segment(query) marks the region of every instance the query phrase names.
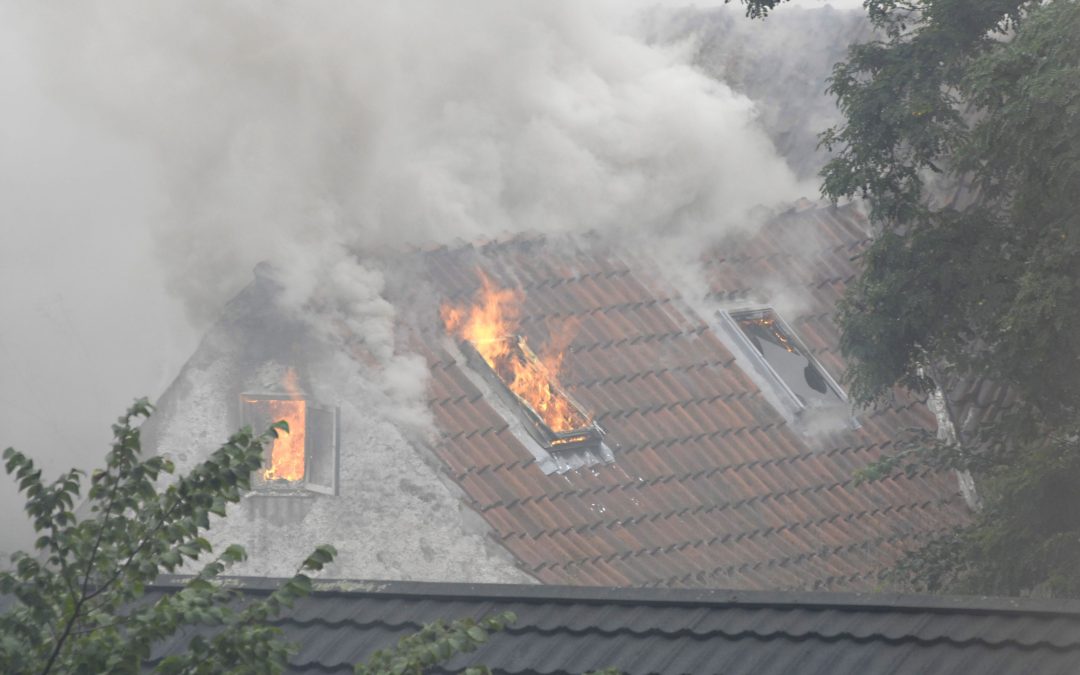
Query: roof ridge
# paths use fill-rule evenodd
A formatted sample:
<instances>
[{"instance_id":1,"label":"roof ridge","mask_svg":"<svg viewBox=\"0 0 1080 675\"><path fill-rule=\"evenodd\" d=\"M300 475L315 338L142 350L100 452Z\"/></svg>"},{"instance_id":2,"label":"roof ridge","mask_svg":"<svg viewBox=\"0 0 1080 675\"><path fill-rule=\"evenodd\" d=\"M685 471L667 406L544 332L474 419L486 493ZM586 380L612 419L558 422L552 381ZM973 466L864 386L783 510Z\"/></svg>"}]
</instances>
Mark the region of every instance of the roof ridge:
<instances>
[{"instance_id":1,"label":"roof ridge","mask_svg":"<svg viewBox=\"0 0 1080 675\"><path fill-rule=\"evenodd\" d=\"M819 630L792 631L779 629L770 631L751 630L733 631L717 628L696 631L692 626L669 631L654 627L643 630L624 625L614 629L596 626L574 627L562 626L549 628L533 624L528 626L512 624L499 632L511 635L522 635L533 633L548 636L563 634L579 636L593 634L605 636L629 635L635 637L663 636L669 638L685 637L696 640L707 640L721 637L733 640L749 638L764 641L783 639L799 642L809 640L832 642L848 640L863 644L874 642L883 642L894 645L915 643L921 646L944 644L959 647L978 645L993 649L1011 646L1023 650L1048 649L1061 653L1080 651L1080 640L1070 643L1061 643L1043 639L1026 641L1010 638L994 641L976 636L964 639L958 639L943 635L931 638L908 634L895 638L882 632L858 633L848 630L832 633ZM384 620L362 621L343 620L333 621L317 616L307 620L289 619L278 619L268 622L272 625L284 625L341 627L351 625L361 629L379 626L389 630L414 630L422 627L421 622L411 621L392 622Z\"/></svg>"},{"instance_id":2,"label":"roof ridge","mask_svg":"<svg viewBox=\"0 0 1080 675\"><path fill-rule=\"evenodd\" d=\"M1050 615L1080 619L1080 600L981 596L950 596L919 594L883 593L741 590L717 588L707 589L659 589L523 584L510 584L316 578L313 582L313 593L335 593L348 596L410 597L420 600L436 598L475 601L516 599L524 602L569 601L588 603L640 604L673 606L780 607L857 608L897 611L956 613L1004 613ZM220 577L226 585L257 593L269 593L287 579L262 577ZM180 588L194 577L181 575L161 575L148 589Z\"/></svg>"}]
</instances>

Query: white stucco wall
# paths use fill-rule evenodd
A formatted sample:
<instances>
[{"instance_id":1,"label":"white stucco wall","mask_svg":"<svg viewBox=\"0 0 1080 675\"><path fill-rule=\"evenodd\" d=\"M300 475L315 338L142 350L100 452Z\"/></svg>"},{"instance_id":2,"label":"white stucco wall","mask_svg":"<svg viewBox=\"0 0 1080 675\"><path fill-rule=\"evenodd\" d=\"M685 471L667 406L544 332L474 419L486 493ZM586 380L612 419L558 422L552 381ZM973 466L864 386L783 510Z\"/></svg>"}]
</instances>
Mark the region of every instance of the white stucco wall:
<instances>
[{"instance_id":1,"label":"white stucco wall","mask_svg":"<svg viewBox=\"0 0 1080 675\"><path fill-rule=\"evenodd\" d=\"M306 350L322 354L301 365L308 394L321 403L340 407L340 471L338 495L270 496L251 495L230 509L229 516L214 523L208 536L217 551L234 542L245 546L250 559L230 572L235 574L278 577L290 575L317 544L330 543L338 549L338 558L323 576L362 579L527 583L536 581L516 568L509 554L486 535L484 522L462 504L452 483L445 481L406 437L401 424L390 421L365 380L365 366L337 350ZM179 473L188 470L218 447L237 426L238 391L273 390L274 373L284 369L274 358L253 363L243 335L244 322L215 326L167 392L146 441L148 450L170 455ZM423 435L422 429L408 429L411 436Z\"/></svg>"}]
</instances>

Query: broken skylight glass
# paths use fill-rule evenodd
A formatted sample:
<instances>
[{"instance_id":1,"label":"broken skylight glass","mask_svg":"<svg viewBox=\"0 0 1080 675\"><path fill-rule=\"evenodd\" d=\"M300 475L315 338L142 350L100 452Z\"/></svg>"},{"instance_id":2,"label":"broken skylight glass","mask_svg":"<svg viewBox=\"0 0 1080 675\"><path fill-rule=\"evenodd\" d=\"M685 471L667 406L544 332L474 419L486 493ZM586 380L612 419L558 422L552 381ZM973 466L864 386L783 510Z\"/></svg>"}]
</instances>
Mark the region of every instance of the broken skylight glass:
<instances>
[{"instance_id":1,"label":"broken skylight glass","mask_svg":"<svg viewBox=\"0 0 1080 675\"><path fill-rule=\"evenodd\" d=\"M842 403L844 399L833 381L828 377L791 330L772 309L731 312L731 317L757 352L800 403L804 407Z\"/></svg>"}]
</instances>

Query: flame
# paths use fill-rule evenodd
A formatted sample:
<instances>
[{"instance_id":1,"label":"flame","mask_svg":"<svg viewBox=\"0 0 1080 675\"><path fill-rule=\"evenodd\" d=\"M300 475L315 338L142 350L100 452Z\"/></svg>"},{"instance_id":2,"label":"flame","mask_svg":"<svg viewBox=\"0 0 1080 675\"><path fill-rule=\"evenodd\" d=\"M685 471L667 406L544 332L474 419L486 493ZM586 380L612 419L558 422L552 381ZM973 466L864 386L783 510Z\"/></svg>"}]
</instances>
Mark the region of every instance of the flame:
<instances>
[{"instance_id":1,"label":"flame","mask_svg":"<svg viewBox=\"0 0 1080 675\"><path fill-rule=\"evenodd\" d=\"M283 479L291 481L298 481L304 478L305 458L306 401L298 398L294 399L272 400L267 403L272 420L284 420L289 426L290 432L278 431L278 436L273 442L270 453L270 466L262 473L265 480ZM289 395L298 397L302 395L297 382L297 374L291 367L286 373L283 382L284 389Z\"/></svg>"},{"instance_id":2,"label":"flame","mask_svg":"<svg viewBox=\"0 0 1080 675\"><path fill-rule=\"evenodd\" d=\"M775 319L770 317L766 317L741 319L740 323L747 327L756 326L771 334L774 338L776 343L784 348L791 353L797 353L797 351L788 338L776 324Z\"/></svg>"},{"instance_id":3,"label":"flame","mask_svg":"<svg viewBox=\"0 0 1080 675\"><path fill-rule=\"evenodd\" d=\"M558 374L572 334L566 328L550 342L539 357L533 354L523 338L516 337L524 293L517 290L500 288L480 271L481 285L471 306L443 305L440 311L446 330L471 343L508 388L532 409L552 431L563 432L584 428L589 422L559 390Z\"/></svg>"}]
</instances>

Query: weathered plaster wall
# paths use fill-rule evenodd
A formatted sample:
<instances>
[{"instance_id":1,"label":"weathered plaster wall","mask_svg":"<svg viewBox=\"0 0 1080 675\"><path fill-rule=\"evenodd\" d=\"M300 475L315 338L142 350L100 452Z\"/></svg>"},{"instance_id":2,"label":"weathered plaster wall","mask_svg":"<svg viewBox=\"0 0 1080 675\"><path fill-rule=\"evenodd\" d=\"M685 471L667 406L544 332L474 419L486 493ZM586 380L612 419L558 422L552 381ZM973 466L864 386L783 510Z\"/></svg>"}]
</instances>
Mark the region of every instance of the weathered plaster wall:
<instances>
[{"instance_id":1,"label":"weathered plaster wall","mask_svg":"<svg viewBox=\"0 0 1080 675\"><path fill-rule=\"evenodd\" d=\"M231 571L239 575L288 576L317 544L332 543L339 556L326 575L343 578L529 583L535 581L516 568L511 558L466 513L451 484L444 483L395 423L385 417L364 381L364 367L338 350L329 350L300 325L284 319L273 310L273 289L257 281L234 301L159 402L159 412L143 432L148 449L171 456L180 471L186 471L207 456L238 426L238 398L241 391L273 390L285 365L298 366L305 391L323 404L340 406L340 495L264 496L253 494L231 508L229 518L214 523L209 536L216 550L235 542L247 548L249 561Z\"/></svg>"}]
</instances>

